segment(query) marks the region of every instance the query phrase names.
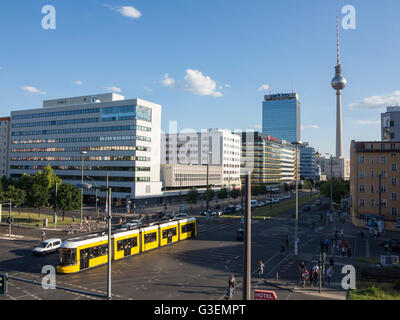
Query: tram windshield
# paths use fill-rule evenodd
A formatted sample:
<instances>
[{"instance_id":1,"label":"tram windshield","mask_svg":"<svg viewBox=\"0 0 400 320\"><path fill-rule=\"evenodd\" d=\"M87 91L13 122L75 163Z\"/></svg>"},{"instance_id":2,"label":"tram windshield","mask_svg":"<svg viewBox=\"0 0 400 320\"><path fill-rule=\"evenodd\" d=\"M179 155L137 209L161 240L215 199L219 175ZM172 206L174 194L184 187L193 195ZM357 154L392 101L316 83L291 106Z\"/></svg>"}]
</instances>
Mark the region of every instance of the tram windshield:
<instances>
[{"instance_id":1,"label":"tram windshield","mask_svg":"<svg viewBox=\"0 0 400 320\"><path fill-rule=\"evenodd\" d=\"M76 264L76 249L60 249L60 264L61 266L74 265Z\"/></svg>"}]
</instances>

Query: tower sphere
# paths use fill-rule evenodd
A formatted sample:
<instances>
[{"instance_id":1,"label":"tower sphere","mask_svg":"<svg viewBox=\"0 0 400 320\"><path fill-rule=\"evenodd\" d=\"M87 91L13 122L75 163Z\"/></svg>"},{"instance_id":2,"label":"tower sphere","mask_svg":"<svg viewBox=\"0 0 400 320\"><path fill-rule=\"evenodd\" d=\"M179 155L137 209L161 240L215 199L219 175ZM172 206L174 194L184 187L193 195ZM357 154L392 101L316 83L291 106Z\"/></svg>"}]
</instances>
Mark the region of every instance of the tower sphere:
<instances>
[{"instance_id":1,"label":"tower sphere","mask_svg":"<svg viewBox=\"0 0 400 320\"><path fill-rule=\"evenodd\" d=\"M347 83L346 79L343 77L342 72L342 67L341 65L337 65L335 68L336 72L335 76L332 80L331 84L334 90L341 90L345 88Z\"/></svg>"}]
</instances>

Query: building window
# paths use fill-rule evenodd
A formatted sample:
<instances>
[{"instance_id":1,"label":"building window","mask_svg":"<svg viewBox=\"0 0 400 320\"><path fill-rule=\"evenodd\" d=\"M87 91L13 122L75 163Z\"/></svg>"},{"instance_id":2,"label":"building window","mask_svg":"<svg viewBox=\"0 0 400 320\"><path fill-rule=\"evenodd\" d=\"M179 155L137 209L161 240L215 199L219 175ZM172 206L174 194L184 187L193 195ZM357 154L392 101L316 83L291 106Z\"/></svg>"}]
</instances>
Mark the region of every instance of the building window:
<instances>
[{"instance_id":1,"label":"building window","mask_svg":"<svg viewBox=\"0 0 400 320\"><path fill-rule=\"evenodd\" d=\"M385 144L383 143L381 143L381 150L384 150L385 148Z\"/></svg>"},{"instance_id":2,"label":"building window","mask_svg":"<svg viewBox=\"0 0 400 320\"><path fill-rule=\"evenodd\" d=\"M371 173L371 177L372 179L375 175L374 174L374 170L372 170Z\"/></svg>"},{"instance_id":3,"label":"building window","mask_svg":"<svg viewBox=\"0 0 400 320\"><path fill-rule=\"evenodd\" d=\"M397 171L397 163L392 163L391 166L391 170L393 171Z\"/></svg>"},{"instance_id":4,"label":"building window","mask_svg":"<svg viewBox=\"0 0 400 320\"><path fill-rule=\"evenodd\" d=\"M397 185L397 178L392 178L391 181L392 185Z\"/></svg>"},{"instance_id":5,"label":"building window","mask_svg":"<svg viewBox=\"0 0 400 320\"><path fill-rule=\"evenodd\" d=\"M394 120L390 120L390 127L394 127Z\"/></svg>"},{"instance_id":6,"label":"building window","mask_svg":"<svg viewBox=\"0 0 400 320\"><path fill-rule=\"evenodd\" d=\"M387 193L387 189L386 185L382 185L381 188L381 192L385 193L386 191Z\"/></svg>"},{"instance_id":7,"label":"building window","mask_svg":"<svg viewBox=\"0 0 400 320\"><path fill-rule=\"evenodd\" d=\"M364 164L365 162L365 156L360 156L359 158L359 162L360 164Z\"/></svg>"},{"instance_id":8,"label":"building window","mask_svg":"<svg viewBox=\"0 0 400 320\"><path fill-rule=\"evenodd\" d=\"M359 191L361 192L365 192L365 185L361 184L359 187Z\"/></svg>"},{"instance_id":9,"label":"building window","mask_svg":"<svg viewBox=\"0 0 400 320\"><path fill-rule=\"evenodd\" d=\"M371 207L374 207L375 205L375 200L371 200Z\"/></svg>"},{"instance_id":10,"label":"building window","mask_svg":"<svg viewBox=\"0 0 400 320\"><path fill-rule=\"evenodd\" d=\"M371 156L371 164L374 164L374 156Z\"/></svg>"},{"instance_id":11,"label":"building window","mask_svg":"<svg viewBox=\"0 0 400 320\"><path fill-rule=\"evenodd\" d=\"M383 200L381 200L381 207L382 207L386 208L387 206L387 200L385 199Z\"/></svg>"},{"instance_id":12,"label":"building window","mask_svg":"<svg viewBox=\"0 0 400 320\"><path fill-rule=\"evenodd\" d=\"M371 185L371 192L374 192L374 185Z\"/></svg>"},{"instance_id":13,"label":"building window","mask_svg":"<svg viewBox=\"0 0 400 320\"><path fill-rule=\"evenodd\" d=\"M391 199L393 200L397 200L397 192L392 192L391 195Z\"/></svg>"},{"instance_id":14,"label":"building window","mask_svg":"<svg viewBox=\"0 0 400 320\"><path fill-rule=\"evenodd\" d=\"M360 203L359 201L360 207L364 207L365 206L365 202L364 199L360 199Z\"/></svg>"},{"instance_id":15,"label":"building window","mask_svg":"<svg viewBox=\"0 0 400 320\"><path fill-rule=\"evenodd\" d=\"M380 162L381 164L385 164L387 159L386 156L381 156L380 158Z\"/></svg>"},{"instance_id":16,"label":"building window","mask_svg":"<svg viewBox=\"0 0 400 320\"><path fill-rule=\"evenodd\" d=\"M396 144L395 143L391 143L391 149L396 149Z\"/></svg>"},{"instance_id":17,"label":"building window","mask_svg":"<svg viewBox=\"0 0 400 320\"><path fill-rule=\"evenodd\" d=\"M364 178L365 176L365 171L364 170L360 170L359 175L360 178Z\"/></svg>"},{"instance_id":18,"label":"building window","mask_svg":"<svg viewBox=\"0 0 400 320\"><path fill-rule=\"evenodd\" d=\"M380 176L381 174L381 178L386 178L387 177L386 173L387 172L383 170L382 172L381 170Z\"/></svg>"},{"instance_id":19,"label":"building window","mask_svg":"<svg viewBox=\"0 0 400 320\"><path fill-rule=\"evenodd\" d=\"M396 216L397 214L397 208L396 207L392 207L391 209L392 215Z\"/></svg>"}]
</instances>

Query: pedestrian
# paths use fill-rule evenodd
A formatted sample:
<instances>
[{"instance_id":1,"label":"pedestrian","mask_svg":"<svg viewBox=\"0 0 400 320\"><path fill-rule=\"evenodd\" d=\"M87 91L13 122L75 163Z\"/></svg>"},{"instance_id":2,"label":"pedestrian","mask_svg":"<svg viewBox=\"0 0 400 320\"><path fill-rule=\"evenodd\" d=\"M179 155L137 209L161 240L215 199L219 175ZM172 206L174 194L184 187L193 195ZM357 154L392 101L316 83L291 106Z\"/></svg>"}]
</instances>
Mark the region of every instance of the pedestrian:
<instances>
[{"instance_id":1,"label":"pedestrian","mask_svg":"<svg viewBox=\"0 0 400 320\"><path fill-rule=\"evenodd\" d=\"M301 279L303 279L304 281L303 274L305 272L306 268L304 261L302 260L299 265L300 280Z\"/></svg>"},{"instance_id":2,"label":"pedestrian","mask_svg":"<svg viewBox=\"0 0 400 320\"><path fill-rule=\"evenodd\" d=\"M346 248L344 245L342 248L342 256L344 257L346 253Z\"/></svg>"},{"instance_id":3,"label":"pedestrian","mask_svg":"<svg viewBox=\"0 0 400 320\"><path fill-rule=\"evenodd\" d=\"M337 242L337 247L339 252L340 252L342 243L341 242L340 238Z\"/></svg>"},{"instance_id":4,"label":"pedestrian","mask_svg":"<svg viewBox=\"0 0 400 320\"><path fill-rule=\"evenodd\" d=\"M286 250L284 245L282 245L281 248L280 252L282 257L283 256L285 255L285 250Z\"/></svg>"},{"instance_id":5,"label":"pedestrian","mask_svg":"<svg viewBox=\"0 0 400 320\"><path fill-rule=\"evenodd\" d=\"M73 227L72 223L69 227L68 235L69 234L73 234Z\"/></svg>"},{"instance_id":6,"label":"pedestrian","mask_svg":"<svg viewBox=\"0 0 400 320\"><path fill-rule=\"evenodd\" d=\"M344 247L347 248L348 248L349 245L348 240L344 240Z\"/></svg>"},{"instance_id":7,"label":"pedestrian","mask_svg":"<svg viewBox=\"0 0 400 320\"><path fill-rule=\"evenodd\" d=\"M228 300L232 300L234 291L235 290L236 282L234 275L232 275L228 282L228 289L227 296Z\"/></svg>"},{"instance_id":8,"label":"pedestrian","mask_svg":"<svg viewBox=\"0 0 400 320\"><path fill-rule=\"evenodd\" d=\"M341 236L343 239L344 232L343 228L341 228Z\"/></svg>"},{"instance_id":9,"label":"pedestrian","mask_svg":"<svg viewBox=\"0 0 400 320\"><path fill-rule=\"evenodd\" d=\"M319 269L320 271L318 264L315 264L313 267L313 284L317 284L319 275Z\"/></svg>"},{"instance_id":10,"label":"pedestrian","mask_svg":"<svg viewBox=\"0 0 400 320\"><path fill-rule=\"evenodd\" d=\"M46 234L44 230L42 230L41 233L41 241L44 241L46 237Z\"/></svg>"},{"instance_id":11,"label":"pedestrian","mask_svg":"<svg viewBox=\"0 0 400 320\"><path fill-rule=\"evenodd\" d=\"M302 276L303 284L303 288L304 288L307 281L309 277L309 273L307 269L305 268L301 275Z\"/></svg>"},{"instance_id":12,"label":"pedestrian","mask_svg":"<svg viewBox=\"0 0 400 320\"><path fill-rule=\"evenodd\" d=\"M259 262L259 266L258 271L260 279L263 275L264 267L265 266L262 261L261 259Z\"/></svg>"},{"instance_id":13,"label":"pedestrian","mask_svg":"<svg viewBox=\"0 0 400 320\"><path fill-rule=\"evenodd\" d=\"M329 287L330 287L332 278L333 276L333 267L330 266L327 271L327 278Z\"/></svg>"},{"instance_id":14,"label":"pedestrian","mask_svg":"<svg viewBox=\"0 0 400 320\"><path fill-rule=\"evenodd\" d=\"M352 251L350 245L347 249L348 256L350 259L352 255Z\"/></svg>"},{"instance_id":15,"label":"pedestrian","mask_svg":"<svg viewBox=\"0 0 400 320\"><path fill-rule=\"evenodd\" d=\"M335 230L335 234L334 234L336 242L338 239L338 230Z\"/></svg>"},{"instance_id":16,"label":"pedestrian","mask_svg":"<svg viewBox=\"0 0 400 320\"><path fill-rule=\"evenodd\" d=\"M330 267L334 268L332 267L334 267L334 259L332 256L330 259Z\"/></svg>"}]
</instances>

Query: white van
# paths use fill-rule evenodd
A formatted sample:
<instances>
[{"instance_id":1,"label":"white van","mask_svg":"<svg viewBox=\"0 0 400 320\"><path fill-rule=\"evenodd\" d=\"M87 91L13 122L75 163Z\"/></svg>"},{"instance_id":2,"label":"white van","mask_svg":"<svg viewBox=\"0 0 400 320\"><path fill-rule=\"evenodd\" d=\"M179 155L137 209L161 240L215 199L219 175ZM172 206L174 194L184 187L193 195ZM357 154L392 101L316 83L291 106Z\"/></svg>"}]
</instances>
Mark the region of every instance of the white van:
<instances>
[{"instance_id":1,"label":"white van","mask_svg":"<svg viewBox=\"0 0 400 320\"><path fill-rule=\"evenodd\" d=\"M258 201L256 200L251 200L251 208L259 207L258 206Z\"/></svg>"},{"instance_id":2,"label":"white van","mask_svg":"<svg viewBox=\"0 0 400 320\"><path fill-rule=\"evenodd\" d=\"M48 239L41 242L41 244L37 247L33 249L32 253L35 255L45 255L50 253L55 252L60 248L62 242L61 239L57 238L51 238L53 239Z\"/></svg>"}]
</instances>

